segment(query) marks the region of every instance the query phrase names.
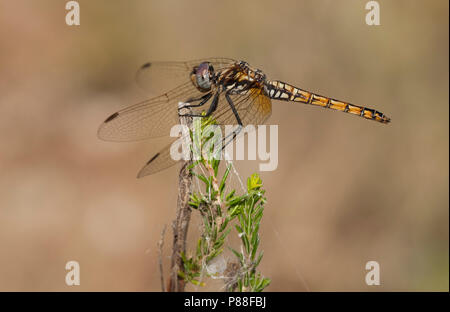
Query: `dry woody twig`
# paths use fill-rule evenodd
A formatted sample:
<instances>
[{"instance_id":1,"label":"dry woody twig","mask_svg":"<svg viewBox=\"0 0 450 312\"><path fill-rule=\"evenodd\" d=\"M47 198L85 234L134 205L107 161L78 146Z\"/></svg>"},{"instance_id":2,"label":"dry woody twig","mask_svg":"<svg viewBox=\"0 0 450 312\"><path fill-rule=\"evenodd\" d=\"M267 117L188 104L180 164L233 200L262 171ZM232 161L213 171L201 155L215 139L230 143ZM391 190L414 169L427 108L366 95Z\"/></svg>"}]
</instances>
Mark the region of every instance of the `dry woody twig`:
<instances>
[{"instance_id":1,"label":"dry woody twig","mask_svg":"<svg viewBox=\"0 0 450 312\"><path fill-rule=\"evenodd\" d=\"M192 164L192 160L181 160L181 167L179 175L179 187L177 208L176 217L172 225L173 229L173 248L171 260L171 267L170 278L168 288L168 292L183 292L185 287L185 283L183 279L179 277L179 271L182 271L184 267L182 258L182 254L185 254L186 250L186 241L191 214L191 209L189 205L190 196L192 191L192 176L188 168ZM192 125L192 121L191 117L185 117L181 115L191 112L188 108L180 109L180 124L186 126L190 129Z\"/></svg>"}]
</instances>

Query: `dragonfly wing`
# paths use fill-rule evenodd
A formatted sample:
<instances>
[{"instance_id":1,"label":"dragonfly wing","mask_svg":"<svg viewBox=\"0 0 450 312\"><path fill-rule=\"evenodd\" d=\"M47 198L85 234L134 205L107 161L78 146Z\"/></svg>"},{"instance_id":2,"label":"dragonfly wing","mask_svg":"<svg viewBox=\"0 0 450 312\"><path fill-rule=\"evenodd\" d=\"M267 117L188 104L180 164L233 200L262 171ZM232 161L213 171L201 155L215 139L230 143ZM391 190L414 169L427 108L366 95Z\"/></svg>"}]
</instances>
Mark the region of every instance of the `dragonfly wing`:
<instances>
[{"instance_id":1,"label":"dragonfly wing","mask_svg":"<svg viewBox=\"0 0 450 312\"><path fill-rule=\"evenodd\" d=\"M271 100L258 89L251 89L248 93L244 94L230 96L236 108L244 126L252 124L255 125L264 124L271 114ZM153 174L177 164L177 161L173 160L170 154L170 148L174 141L158 153L154 155L140 171L138 174L138 178ZM219 100L219 105L213 116L221 127L224 132L223 125L236 125L237 123L236 119L223 93L221 94Z\"/></svg>"},{"instance_id":2,"label":"dragonfly wing","mask_svg":"<svg viewBox=\"0 0 450 312\"><path fill-rule=\"evenodd\" d=\"M228 66L236 62L236 60L224 58L204 58L206 59L201 59L183 62L148 62L142 65L136 74L136 83L143 89L152 95L160 94L171 90L173 87L189 80L191 72L192 72L194 67L204 62L210 62L213 66L215 70L219 70Z\"/></svg>"},{"instance_id":3,"label":"dragonfly wing","mask_svg":"<svg viewBox=\"0 0 450 312\"><path fill-rule=\"evenodd\" d=\"M232 101L242 122L243 126L264 124L269 117L270 117L272 108L271 99L265 95L261 89L253 88L242 94L230 95ZM218 107L213 116L219 124L223 125L232 124L237 124L237 120L224 95L221 95Z\"/></svg>"},{"instance_id":4,"label":"dragonfly wing","mask_svg":"<svg viewBox=\"0 0 450 312\"><path fill-rule=\"evenodd\" d=\"M160 96L136 104L121 110L108 117L101 125L98 131L99 138L109 141L132 141L155 137L167 136L172 126L179 123L178 114L178 102L186 103L192 99L204 95L189 81L176 88Z\"/></svg>"},{"instance_id":5,"label":"dragonfly wing","mask_svg":"<svg viewBox=\"0 0 450 312\"><path fill-rule=\"evenodd\" d=\"M173 160L170 154L170 148L174 141L165 147L159 152L153 156L139 172L136 178L141 178L145 176L153 174L175 165L178 161Z\"/></svg>"}]
</instances>

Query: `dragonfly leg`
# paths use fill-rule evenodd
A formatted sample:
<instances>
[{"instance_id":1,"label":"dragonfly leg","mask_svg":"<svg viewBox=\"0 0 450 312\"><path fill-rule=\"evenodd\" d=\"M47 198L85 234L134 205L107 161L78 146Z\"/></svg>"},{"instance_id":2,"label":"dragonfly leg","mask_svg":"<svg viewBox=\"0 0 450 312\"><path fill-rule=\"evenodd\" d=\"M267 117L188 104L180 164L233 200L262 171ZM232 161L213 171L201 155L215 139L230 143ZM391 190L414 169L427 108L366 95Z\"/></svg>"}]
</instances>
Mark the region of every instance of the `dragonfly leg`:
<instances>
[{"instance_id":1,"label":"dragonfly leg","mask_svg":"<svg viewBox=\"0 0 450 312\"><path fill-rule=\"evenodd\" d=\"M234 140L241 131L243 128L243 126L242 125L238 125L237 129L235 130L224 138L223 141L224 142L223 145L222 149L224 149L228 144Z\"/></svg>"},{"instance_id":2,"label":"dragonfly leg","mask_svg":"<svg viewBox=\"0 0 450 312\"><path fill-rule=\"evenodd\" d=\"M203 106L211 97L213 93L209 93L203 96L198 98L196 98L190 99L186 101L185 105L180 106L178 109L179 110L183 109L184 108L190 108ZM191 104L192 102L196 102L198 101L202 101L198 104Z\"/></svg>"},{"instance_id":3,"label":"dragonfly leg","mask_svg":"<svg viewBox=\"0 0 450 312\"><path fill-rule=\"evenodd\" d=\"M238 134L240 133L243 128L243 124L238 113L232 100L228 93L225 93L225 97L232 110L233 114L234 114L238 124L238 128L224 138L225 143L224 146L225 146L230 142L235 139ZM230 138L228 137L233 136ZM229 139L228 140L228 141L225 140Z\"/></svg>"},{"instance_id":4,"label":"dragonfly leg","mask_svg":"<svg viewBox=\"0 0 450 312\"><path fill-rule=\"evenodd\" d=\"M225 96L227 100L237 121L238 125L243 126L242 122L237 111L233 102L228 93L225 93Z\"/></svg>"},{"instance_id":5,"label":"dragonfly leg","mask_svg":"<svg viewBox=\"0 0 450 312\"><path fill-rule=\"evenodd\" d=\"M211 104L206 114L183 114L179 116L188 117L209 117L217 108L218 101L219 97L219 92L215 92L217 93L215 94ZM206 99L205 103L201 104L204 105L207 101ZM190 107L194 107L192 106L187 106ZM211 96L207 99L209 100L209 99ZM196 106L200 106L200 103L199 105Z\"/></svg>"}]
</instances>

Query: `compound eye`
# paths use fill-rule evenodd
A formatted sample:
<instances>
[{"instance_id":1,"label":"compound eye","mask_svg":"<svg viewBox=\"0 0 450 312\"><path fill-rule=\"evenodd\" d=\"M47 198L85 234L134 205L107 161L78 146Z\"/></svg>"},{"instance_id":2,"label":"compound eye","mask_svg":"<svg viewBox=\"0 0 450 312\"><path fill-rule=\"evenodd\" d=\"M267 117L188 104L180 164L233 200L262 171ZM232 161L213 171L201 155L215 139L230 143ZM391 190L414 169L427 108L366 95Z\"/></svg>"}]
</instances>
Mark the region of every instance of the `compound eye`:
<instances>
[{"instance_id":1,"label":"compound eye","mask_svg":"<svg viewBox=\"0 0 450 312\"><path fill-rule=\"evenodd\" d=\"M210 90L211 88L210 72L210 68L212 68L209 63L205 62L200 64L196 70L195 75L196 73L196 80L198 87L204 90Z\"/></svg>"}]
</instances>

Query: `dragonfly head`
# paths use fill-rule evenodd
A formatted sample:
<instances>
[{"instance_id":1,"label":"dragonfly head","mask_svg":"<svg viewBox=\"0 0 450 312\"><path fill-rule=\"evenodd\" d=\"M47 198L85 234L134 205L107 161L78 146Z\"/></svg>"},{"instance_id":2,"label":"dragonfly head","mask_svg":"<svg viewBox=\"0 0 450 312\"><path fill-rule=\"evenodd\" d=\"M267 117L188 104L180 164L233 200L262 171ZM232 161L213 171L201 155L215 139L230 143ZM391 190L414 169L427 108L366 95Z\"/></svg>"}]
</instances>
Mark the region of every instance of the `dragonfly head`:
<instances>
[{"instance_id":1,"label":"dragonfly head","mask_svg":"<svg viewBox=\"0 0 450 312\"><path fill-rule=\"evenodd\" d=\"M207 92L211 90L212 82L214 74L214 69L212 65L208 62L204 62L199 65L194 67L194 68L191 74L191 79L193 83L199 90L203 92Z\"/></svg>"}]
</instances>

